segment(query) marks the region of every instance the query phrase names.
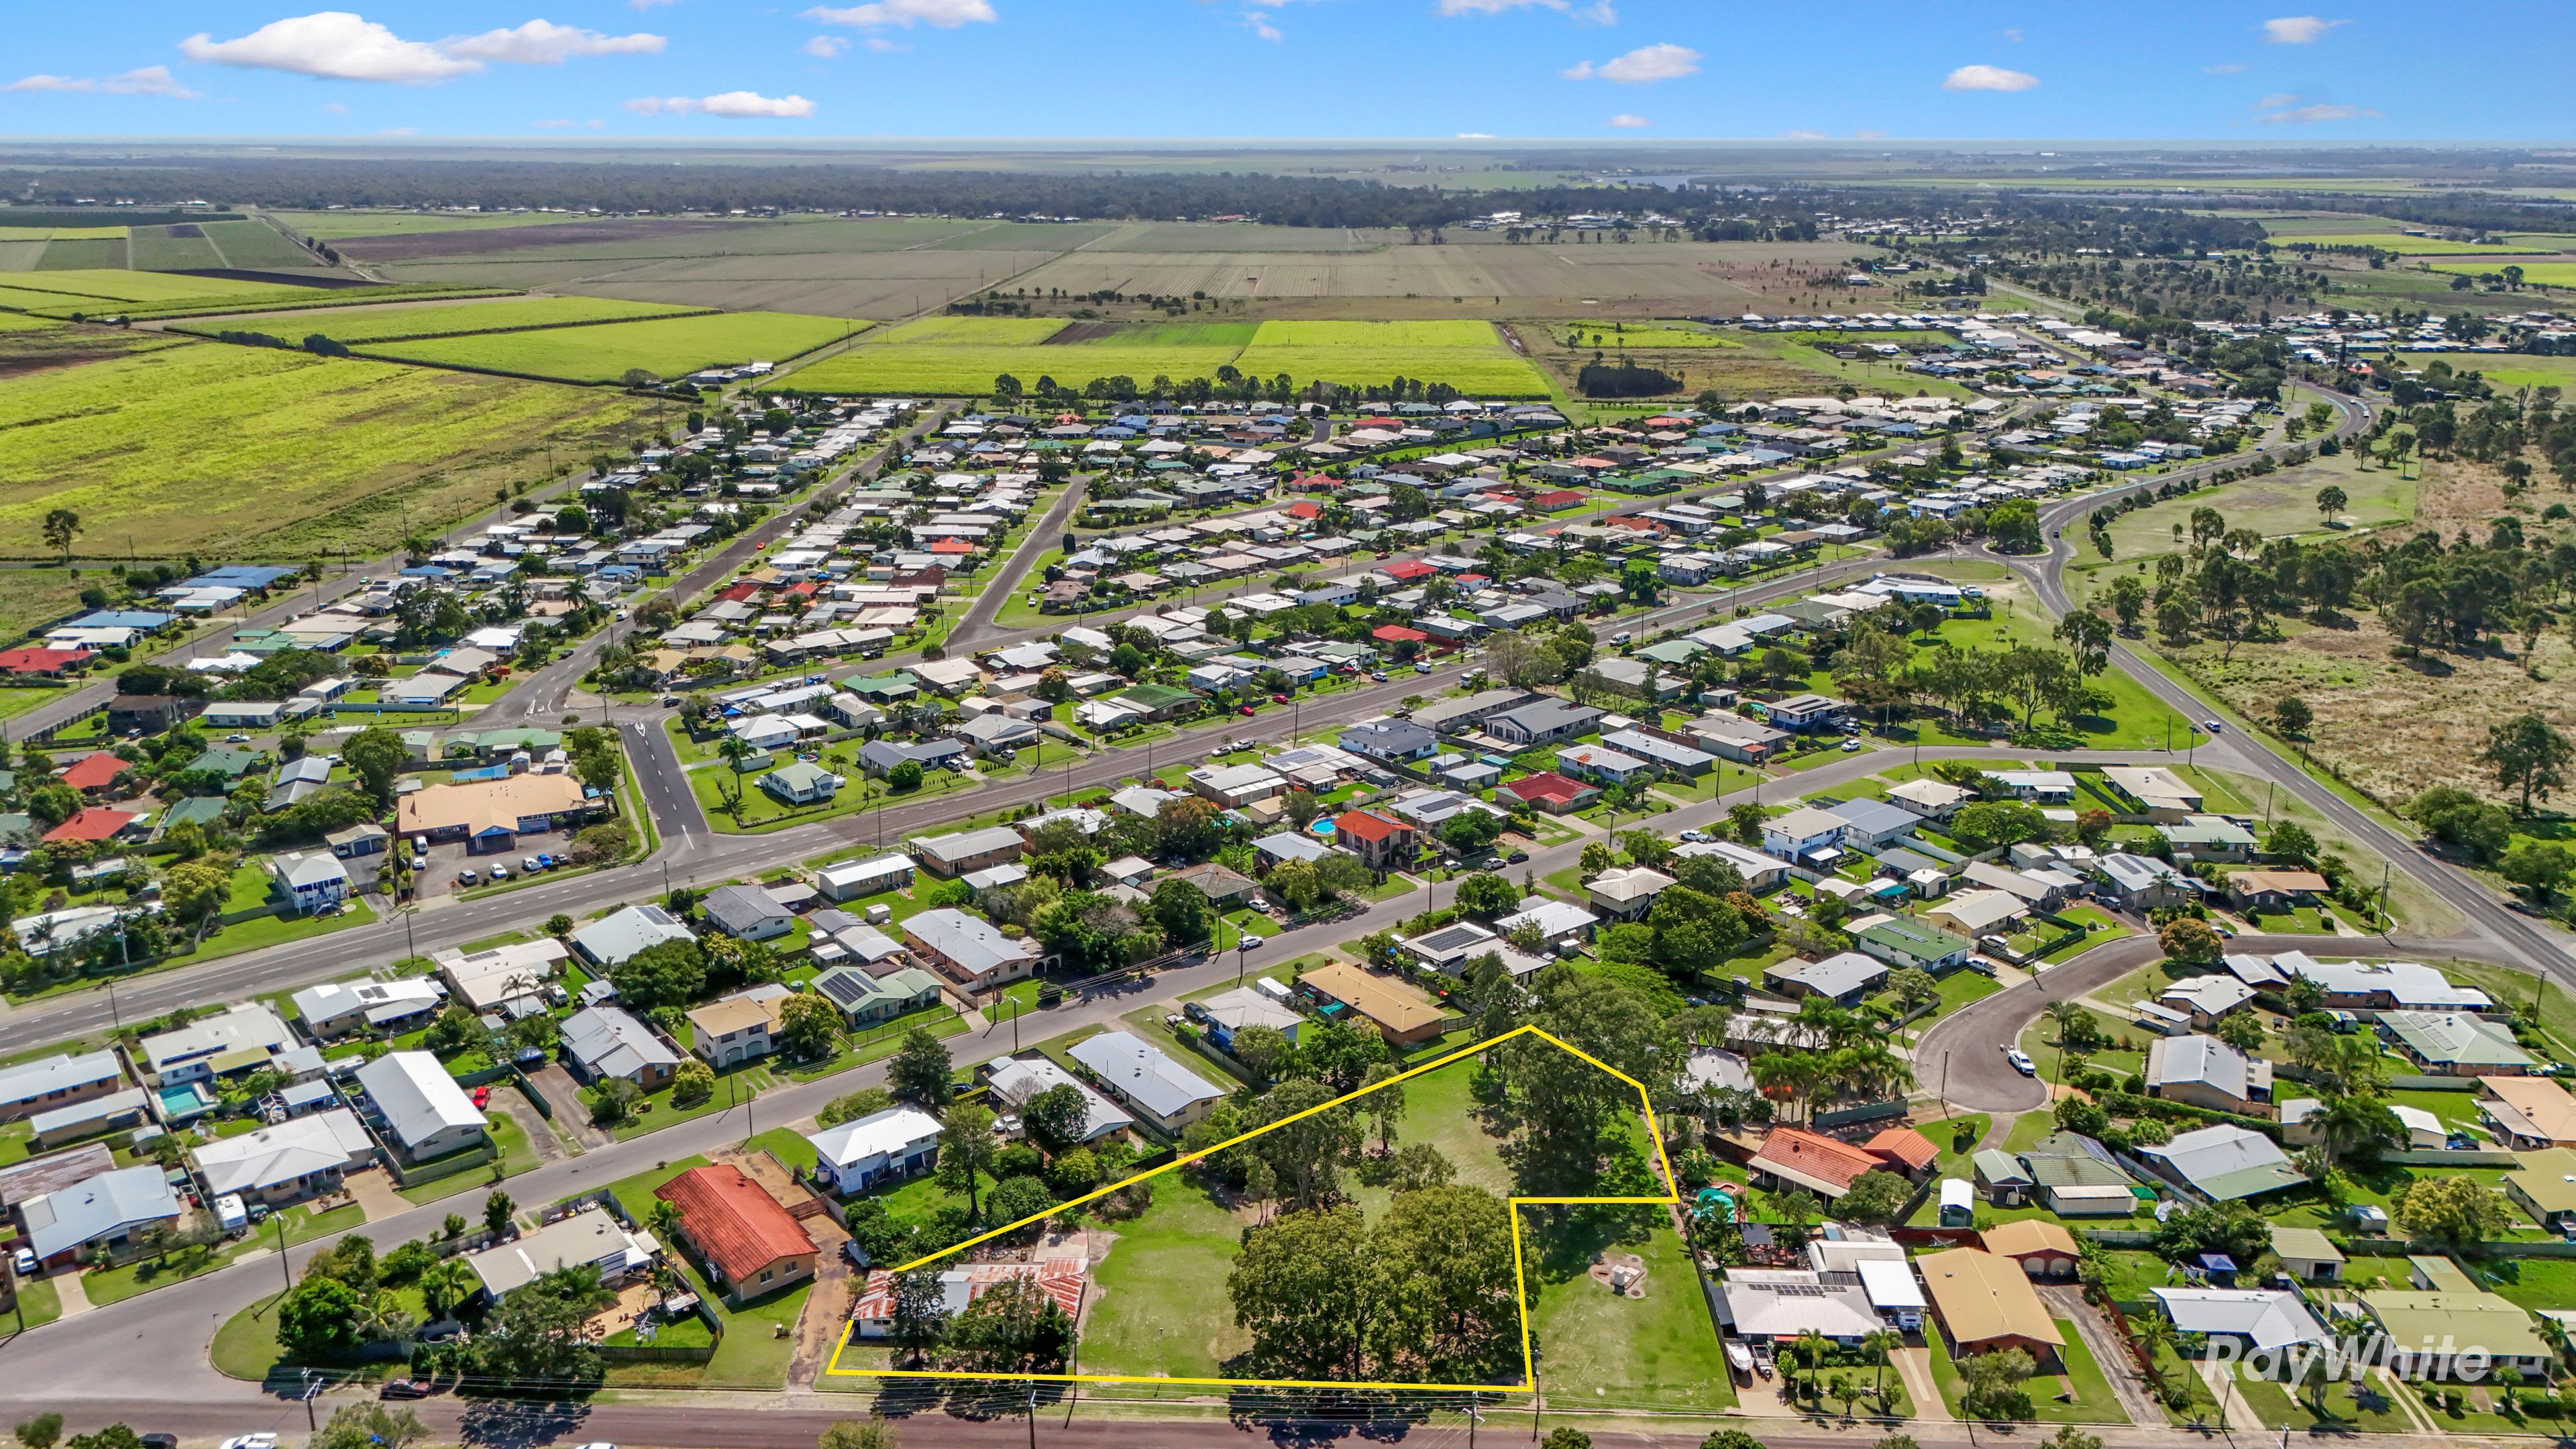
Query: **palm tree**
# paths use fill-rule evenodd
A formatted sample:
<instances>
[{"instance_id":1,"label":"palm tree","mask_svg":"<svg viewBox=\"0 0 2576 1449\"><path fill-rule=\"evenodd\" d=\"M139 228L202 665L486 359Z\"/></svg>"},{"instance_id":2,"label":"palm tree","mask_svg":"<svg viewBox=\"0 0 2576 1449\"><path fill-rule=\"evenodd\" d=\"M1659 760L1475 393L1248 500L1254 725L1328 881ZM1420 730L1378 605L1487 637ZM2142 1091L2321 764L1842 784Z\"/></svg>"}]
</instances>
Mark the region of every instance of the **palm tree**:
<instances>
[{"instance_id":1,"label":"palm tree","mask_svg":"<svg viewBox=\"0 0 2576 1449\"><path fill-rule=\"evenodd\" d=\"M1876 1368L1872 1395L1885 1405L1884 1375L1894 1349L1903 1346L1903 1335L1893 1330L1883 1328L1865 1335L1860 1340L1861 1346L1874 1354Z\"/></svg>"},{"instance_id":2,"label":"palm tree","mask_svg":"<svg viewBox=\"0 0 2576 1449\"><path fill-rule=\"evenodd\" d=\"M1820 1331L1810 1328L1799 1336L1797 1341L1805 1374L1803 1387L1808 1397L1818 1397L1822 1391L1822 1371L1828 1346L1827 1341Z\"/></svg>"},{"instance_id":3,"label":"palm tree","mask_svg":"<svg viewBox=\"0 0 2576 1449\"><path fill-rule=\"evenodd\" d=\"M2142 1350L2143 1371L2152 1388L2161 1394L2165 1371L2159 1357L2160 1353L2171 1348L2175 1338L2175 1327L2169 1319L2152 1316L2142 1316L2133 1322L2133 1332Z\"/></svg>"},{"instance_id":4,"label":"palm tree","mask_svg":"<svg viewBox=\"0 0 2576 1449\"><path fill-rule=\"evenodd\" d=\"M422 1271L418 1280L426 1315L432 1320L445 1319L473 1293L476 1284L471 1267L460 1258L447 1258Z\"/></svg>"},{"instance_id":5,"label":"palm tree","mask_svg":"<svg viewBox=\"0 0 2576 1449\"><path fill-rule=\"evenodd\" d=\"M741 795L740 777L744 770L744 762L757 752L743 737L729 733L718 743L718 753L729 765L732 778L732 796L738 811Z\"/></svg>"}]
</instances>

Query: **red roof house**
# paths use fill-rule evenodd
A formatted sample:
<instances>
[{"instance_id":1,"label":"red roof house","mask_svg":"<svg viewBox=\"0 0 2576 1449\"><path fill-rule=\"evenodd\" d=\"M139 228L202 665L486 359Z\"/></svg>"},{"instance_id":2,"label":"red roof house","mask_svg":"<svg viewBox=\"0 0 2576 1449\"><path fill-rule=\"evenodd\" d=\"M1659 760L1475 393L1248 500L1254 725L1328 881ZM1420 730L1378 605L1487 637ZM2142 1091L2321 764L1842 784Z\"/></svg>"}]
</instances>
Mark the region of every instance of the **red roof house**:
<instances>
[{"instance_id":1,"label":"red roof house","mask_svg":"<svg viewBox=\"0 0 2576 1449\"><path fill-rule=\"evenodd\" d=\"M956 556L971 554L974 549L961 539L941 539L930 544L926 551L935 555Z\"/></svg>"},{"instance_id":2,"label":"red roof house","mask_svg":"<svg viewBox=\"0 0 2576 1449\"><path fill-rule=\"evenodd\" d=\"M1371 637L1380 643L1393 644L1408 642L1418 644L1427 642L1430 637L1427 633L1406 627L1394 625L1383 625L1373 630Z\"/></svg>"},{"instance_id":3,"label":"red roof house","mask_svg":"<svg viewBox=\"0 0 2576 1449\"><path fill-rule=\"evenodd\" d=\"M760 1296L812 1277L817 1249L801 1224L765 1188L732 1165L699 1166L655 1188L655 1197L674 1203L681 1211L681 1231L734 1301Z\"/></svg>"},{"instance_id":4,"label":"red roof house","mask_svg":"<svg viewBox=\"0 0 2576 1449\"><path fill-rule=\"evenodd\" d=\"M1286 486L1291 491L1328 491L1341 487L1343 481L1324 473L1306 473L1290 479Z\"/></svg>"},{"instance_id":5,"label":"red roof house","mask_svg":"<svg viewBox=\"0 0 2576 1449\"><path fill-rule=\"evenodd\" d=\"M110 752L99 751L86 756L63 771L62 781L73 788L84 792L105 790L119 774L134 767L132 763Z\"/></svg>"},{"instance_id":6,"label":"red roof house","mask_svg":"<svg viewBox=\"0 0 2576 1449\"><path fill-rule=\"evenodd\" d=\"M85 648L60 649L56 648L30 647L0 651L0 672L26 676L55 677L93 658L93 651Z\"/></svg>"},{"instance_id":7,"label":"red roof house","mask_svg":"<svg viewBox=\"0 0 2576 1449\"><path fill-rule=\"evenodd\" d=\"M1336 841L1356 854L1374 869L1387 869L1409 864L1419 851L1420 832L1411 823L1365 810L1353 810L1335 817Z\"/></svg>"},{"instance_id":8,"label":"red roof house","mask_svg":"<svg viewBox=\"0 0 2576 1449\"><path fill-rule=\"evenodd\" d=\"M1938 1160L1938 1149L1932 1141L1911 1127L1897 1126L1881 1131L1862 1144L1863 1150L1879 1158L1889 1166L1908 1176L1914 1176L1929 1170Z\"/></svg>"},{"instance_id":9,"label":"red roof house","mask_svg":"<svg viewBox=\"0 0 2576 1449\"><path fill-rule=\"evenodd\" d=\"M1747 1166L1754 1174L1767 1174L1783 1185L1803 1187L1830 1200L1841 1198L1864 1172L1885 1166L1879 1158L1859 1147L1797 1128L1774 1128Z\"/></svg>"},{"instance_id":10,"label":"red roof house","mask_svg":"<svg viewBox=\"0 0 2576 1449\"><path fill-rule=\"evenodd\" d=\"M1560 814L1580 808L1600 796L1598 788L1549 770L1506 783L1499 788L1543 811Z\"/></svg>"},{"instance_id":11,"label":"red roof house","mask_svg":"<svg viewBox=\"0 0 2576 1449\"><path fill-rule=\"evenodd\" d=\"M1410 582L1428 577L1436 571L1431 564L1417 560L1400 560L1381 565L1377 571L1400 582Z\"/></svg>"},{"instance_id":12,"label":"red roof house","mask_svg":"<svg viewBox=\"0 0 2576 1449\"><path fill-rule=\"evenodd\" d=\"M1323 511L1322 506L1310 500L1301 500L1289 505L1285 511L1291 516L1304 520L1313 520L1319 518Z\"/></svg>"},{"instance_id":13,"label":"red roof house","mask_svg":"<svg viewBox=\"0 0 2576 1449\"><path fill-rule=\"evenodd\" d=\"M42 842L48 844L69 841L103 842L114 838L135 821L141 818L138 814L99 807L88 807L43 835Z\"/></svg>"},{"instance_id":14,"label":"red roof house","mask_svg":"<svg viewBox=\"0 0 2576 1449\"><path fill-rule=\"evenodd\" d=\"M761 591L761 585L748 581L734 584L721 591L719 595L720 599L731 602L746 602L758 596Z\"/></svg>"},{"instance_id":15,"label":"red roof house","mask_svg":"<svg viewBox=\"0 0 2576 1449\"><path fill-rule=\"evenodd\" d=\"M1566 489L1555 489L1536 494L1528 500L1528 508L1543 512L1555 512L1581 506L1586 500L1586 495L1578 490Z\"/></svg>"}]
</instances>

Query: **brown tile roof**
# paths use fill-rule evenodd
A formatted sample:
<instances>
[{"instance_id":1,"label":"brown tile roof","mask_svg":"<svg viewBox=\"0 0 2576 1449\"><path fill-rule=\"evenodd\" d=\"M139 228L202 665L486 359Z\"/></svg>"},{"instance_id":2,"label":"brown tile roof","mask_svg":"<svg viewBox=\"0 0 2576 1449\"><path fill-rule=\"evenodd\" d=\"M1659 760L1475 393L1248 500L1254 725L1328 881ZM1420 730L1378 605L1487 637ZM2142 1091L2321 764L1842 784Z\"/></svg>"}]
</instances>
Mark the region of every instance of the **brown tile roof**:
<instances>
[{"instance_id":1,"label":"brown tile roof","mask_svg":"<svg viewBox=\"0 0 2576 1449\"><path fill-rule=\"evenodd\" d=\"M1881 1160L1859 1147L1795 1128L1773 1128L1749 1165L1838 1198L1865 1172L1883 1166Z\"/></svg>"},{"instance_id":2,"label":"brown tile roof","mask_svg":"<svg viewBox=\"0 0 2576 1449\"><path fill-rule=\"evenodd\" d=\"M1909 1127L1885 1128L1862 1145L1863 1150L1914 1171L1920 1171L1933 1165L1939 1157L1938 1148L1921 1133Z\"/></svg>"},{"instance_id":3,"label":"brown tile roof","mask_svg":"<svg viewBox=\"0 0 2576 1449\"><path fill-rule=\"evenodd\" d=\"M2036 1218L2003 1223L1980 1234L1987 1253L2005 1257L2017 1257L2023 1254L2053 1252L2071 1257L2079 1255L2079 1246L2068 1231L2058 1223Z\"/></svg>"},{"instance_id":4,"label":"brown tile roof","mask_svg":"<svg viewBox=\"0 0 2576 1449\"><path fill-rule=\"evenodd\" d=\"M655 1190L655 1196L679 1206L686 1235L731 1283L742 1284L776 1261L817 1251L803 1227L760 1185L731 1165L708 1165L681 1174Z\"/></svg>"}]
</instances>

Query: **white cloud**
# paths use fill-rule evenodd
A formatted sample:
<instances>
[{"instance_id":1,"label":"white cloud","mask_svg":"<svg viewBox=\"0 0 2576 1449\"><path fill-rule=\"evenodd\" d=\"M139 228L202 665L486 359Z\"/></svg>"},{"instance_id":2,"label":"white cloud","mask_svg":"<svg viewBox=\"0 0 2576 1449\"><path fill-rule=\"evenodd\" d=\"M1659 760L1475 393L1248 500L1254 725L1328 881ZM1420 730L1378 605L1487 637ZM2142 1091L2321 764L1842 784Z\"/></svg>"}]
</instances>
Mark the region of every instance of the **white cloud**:
<instances>
[{"instance_id":1,"label":"white cloud","mask_svg":"<svg viewBox=\"0 0 2576 1449\"><path fill-rule=\"evenodd\" d=\"M533 122L535 128L552 130L570 128L576 125L574 121L566 119L545 119Z\"/></svg>"},{"instance_id":2,"label":"white cloud","mask_svg":"<svg viewBox=\"0 0 2576 1449\"><path fill-rule=\"evenodd\" d=\"M677 3L677 0L626 0L629 8L640 12ZM594 121L593 125L600 124Z\"/></svg>"},{"instance_id":3,"label":"white cloud","mask_svg":"<svg viewBox=\"0 0 2576 1449\"><path fill-rule=\"evenodd\" d=\"M1643 128L1651 126L1652 122L1646 118L1632 114L1622 113L1611 118L1607 123L1610 127L1621 128Z\"/></svg>"},{"instance_id":4,"label":"white cloud","mask_svg":"<svg viewBox=\"0 0 2576 1449\"><path fill-rule=\"evenodd\" d=\"M846 38L819 35L809 39L801 48L805 54L824 59L834 58L849 48L850 43Z\"/></svg>"},{"instance_id":5,"label":"white cloud","mask_svg":"<svg viewBox=\"0 0 2576 1449\"><path fill-rule=\"evenodd\" d=\"M1555 11L1584 22L1606 26L1616 24L1618 17L1614 5L1606 1L1578 7L1569 0L1439 0L1436 13L1445 17L1476 15L1493 15L1526 8L1542 8Z\"/></svg>"},{"instance_id":6,"label":"white cloud","mask_svg":"<svg viewBox=\"0 0 2576 1449\"><path fill-rule=\"evenodd\" d=\"M2001 32L2002 37L2011 43L2021 43L2025 38L2024 32L2017 27L2008 27Z\"/></svg>"},{"instance_id":7,"label":"white cloud","mask_svg":"<svg viewBox=\"0 0 2576 1449\"><path fill-rule=\"evenodd\" d=\"M348 12L326 11L272 22L241 38L218 42L202 32L179 43L183 55L194 61L332 78L407 84L427 84L482 70L480 61L448 56L431 44L401 39L385 26Z\"/></svg>"},{"instance_id":8,"label":"white cloud","mask_svg":"<svg viewBox=\"0 0 2576 1449\"><path fill-rule=\"evenodd\" d=\"M1249 11L1244 14L1242 23L1260 39L1272 43L1280 43L1284 38L1284 33L1274 24L1268 14L1260 11Z\"/></svg>"},{"instance_id":9,"label":"white cloud","mask_svg":"<svg viewBox=\"0 0 2576 1449\"><path fill-rule=\"evenodd\" d=\"M889 27L910 28L918 23L949 30L971 23L993 23L999 19L989 0L873 0L850 7L818 6L802 12L802 17L827 24L869 29Z\"/></svg>"},{"instance_id":10,"label":"white cloud","mask_svg":"<svg viewBox=\"0 0 2576 1449\"><path fill-rule=\"evenodd\" d=\"M334 102L323 105L322 110L327 114L342 116L349 114L347 107L341 103Z\"/></svg>"},{"instance_id":11,"label":"white cloud","mask_svg":"<svg viewBox=\"0 0 2576 1449\"><path fill-rule=\"evenodd\" d=\"M416 128L406 126L387 128L378 133L387 136L411 136L417 134Z\"/></svg>"},{"instance_id":12,"label":"white cloud","mask_svg":"<svg viewBox=\"0 0 2576 1449\"><path fill-rule=\"evenodd\" d=\"M2379 116L2377 111L2365 108L2331 103L2312 103L2306 105L2270 110L2253 118L2259 123L2270 125L2307 125L2352 120ZM2285 98L2267 98L2267 105L2271 99L2296 100L2296 96Z\"/></svg>"},{"instance_id":13,"label":"white cloud","mask_svg":"<svg viewBox=\"0 0 2576 1449\"><path fill-rule=\"evenodd\" d=\"M2351 23L2347 20L2328 20L2309 15L2269 19L2263 22L2262 29L2268 42L2278 44L2310 44L2321 38L2327 31Z\"/></svg>"},{"instance_id":14,"label":"white cloud","mask_svg":"<svg viewBox=\"0 0 2576 1449\"><path fill-rule=\"evenodd\" d=\"M1658 43L1638 48L1599 65L1586 60L1561 73L1565 78L1574 80L1603 79L1626 84L1645 84L1686 77L1698 73L1701 53L1683 46L1669 43Z\"/></svg>"},{"instance_id":15,"label":"white cloud","mask_svg":"<svg viewBox=\"0 0 2576 1449\"><path fill-rule=\"evenodd\" d=\"M880 37L869 37L864 42L867 49L876 53L892 53L906 51L912 48L904 44Z\"/></svg>"},{"instance_id":16,"label":"white cloud","mask_svg":"<svg viewBox=\"0 0 2576 1449\"><path fill-rule=\"evenodd\" d=\"M663 36L646 33L616 36L577 27L557 25L540 18L531 20L514 29L497 29L474 36L453 37L440 43L439 49L451 58L524 65L559 65L571 57L661 53L667 44Z\"/></svg>"},{"instance_id":17,"label":"white cloud","mask_svg":"<svg viewBox=\"0 0 2576 1449\"><path fill-rule=\"evenodd\" d=\"M1810 141L1818 141L1828 139L1825 132L1801 129L1778 132L1775 139Z\"/></svg>"},{"instance_id":18,"label":"white cloud","mask_svg":"<svg viewBox=\"0 0 2576 1449\"><path fill-rule=\"evenodd\" d=\"M2036 88L2041 84L2037 77L2027 73L1984 64L1971 64L1954 69L1944 80L1941 88L1951 91L1981 91L2018 92Z\"/></svg>"},{"instance_id":19,"label":"white cloud","mask_svg":"<svg viewBox=\"0 0 2576 1449\"><path fill-rule=\"evenodd\" d=\"M157 65L136 69L107 79L71 78L42 74L30 75L1 89L17 92L88 92L125 95L147 95L178 99L200 99L204 93L188 89L177 81L166 67Z\"/></svg>"},{"instance_id":20,"label":"white cloud","mask_svg":"<svg viewBox=\"0 0 2576 1449\"><path fill-rule=\"evenodd\" d=\"M773 98L749 91L736 91L700 98L680 97L648 97L625 101L625 109L636 114L649 116L697 113L728 118L806 118L815 114L814 102L797 95Z\"/></svg>"},{"instance_id":21,"label":"white cloud","mask_svg":"<svg viewBox=\"0 0 2576 1449\"><path fill-rule=\"evenodd\" d=\"M2222 63L2201 67L2202 73L2212 75L2225 75L2243 73L2247 67L2241 63Z\"/></svg>"},{"instance_id":22,"label":"white cloud","mask_svg":"<svg viewBox=\"0 0 2576 1449\"><path fill-rule=\"evenodd\" d=\"M1474 140L1495 139L1494 133L1474 132L1461 132L1456 134L1456 139L1469 139Z\"/></svg>"},{"instance_id":23,"label":"white cloud","mask_svg":"<svg viewBox=\"0 0 2576 1449\"><path fill-rule=\"evenodd\" d=\"M2268 110L2295 105L2302 98L2294 93L2275 93L2265 96L2253 103L2253 109Z\"/></svg>"}]
</instances>

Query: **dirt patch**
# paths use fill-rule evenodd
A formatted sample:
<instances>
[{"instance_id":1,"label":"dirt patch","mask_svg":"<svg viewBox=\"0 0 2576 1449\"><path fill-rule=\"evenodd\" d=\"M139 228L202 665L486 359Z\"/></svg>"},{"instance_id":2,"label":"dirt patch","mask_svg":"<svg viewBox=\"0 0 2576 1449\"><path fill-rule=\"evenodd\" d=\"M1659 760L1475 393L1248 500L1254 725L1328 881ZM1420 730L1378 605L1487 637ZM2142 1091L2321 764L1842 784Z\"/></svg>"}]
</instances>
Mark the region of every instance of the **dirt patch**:
<instances>
[{"instance_id":1,"label":"dirt patch","mask_svg":"<svg viewBox=\"0 0 2576 1449\"><path fill-rule=\"evenodd\" d=\"M1044 341L1041 345L1050 346L1096 341L1110 338L1130 324L1116 321L1079 321L1070 323Z\"/></svg>"},{"instance_id":2,"label":"dirt patch","mask_svg":"<svg viewBox=\"0 0 2576 1449\"><path fill-rule=\"evenodd\" d=\"M338 239L328 244L344 256L363 261L401 261L425 257L488 253L537 247L619 242L740 228L744 223L710 219L691 219L618 220L593 223L564 222L478 230L438 231Z\"/></svg>"},{"instance_id":3,"label":"dirt patch","mask_svg":"<svg viewBox=\"0 0 2576 1449\"><path fill-rule=\"evenodd\" d=\"M1616 1296L1639 1298L1645 1296L1647 1267L1642 1256L1631 1253L1605 1253L1597 1257L1588 1271L1592 1280L1603 1285Z\"/></svg>"}]
</instances>

